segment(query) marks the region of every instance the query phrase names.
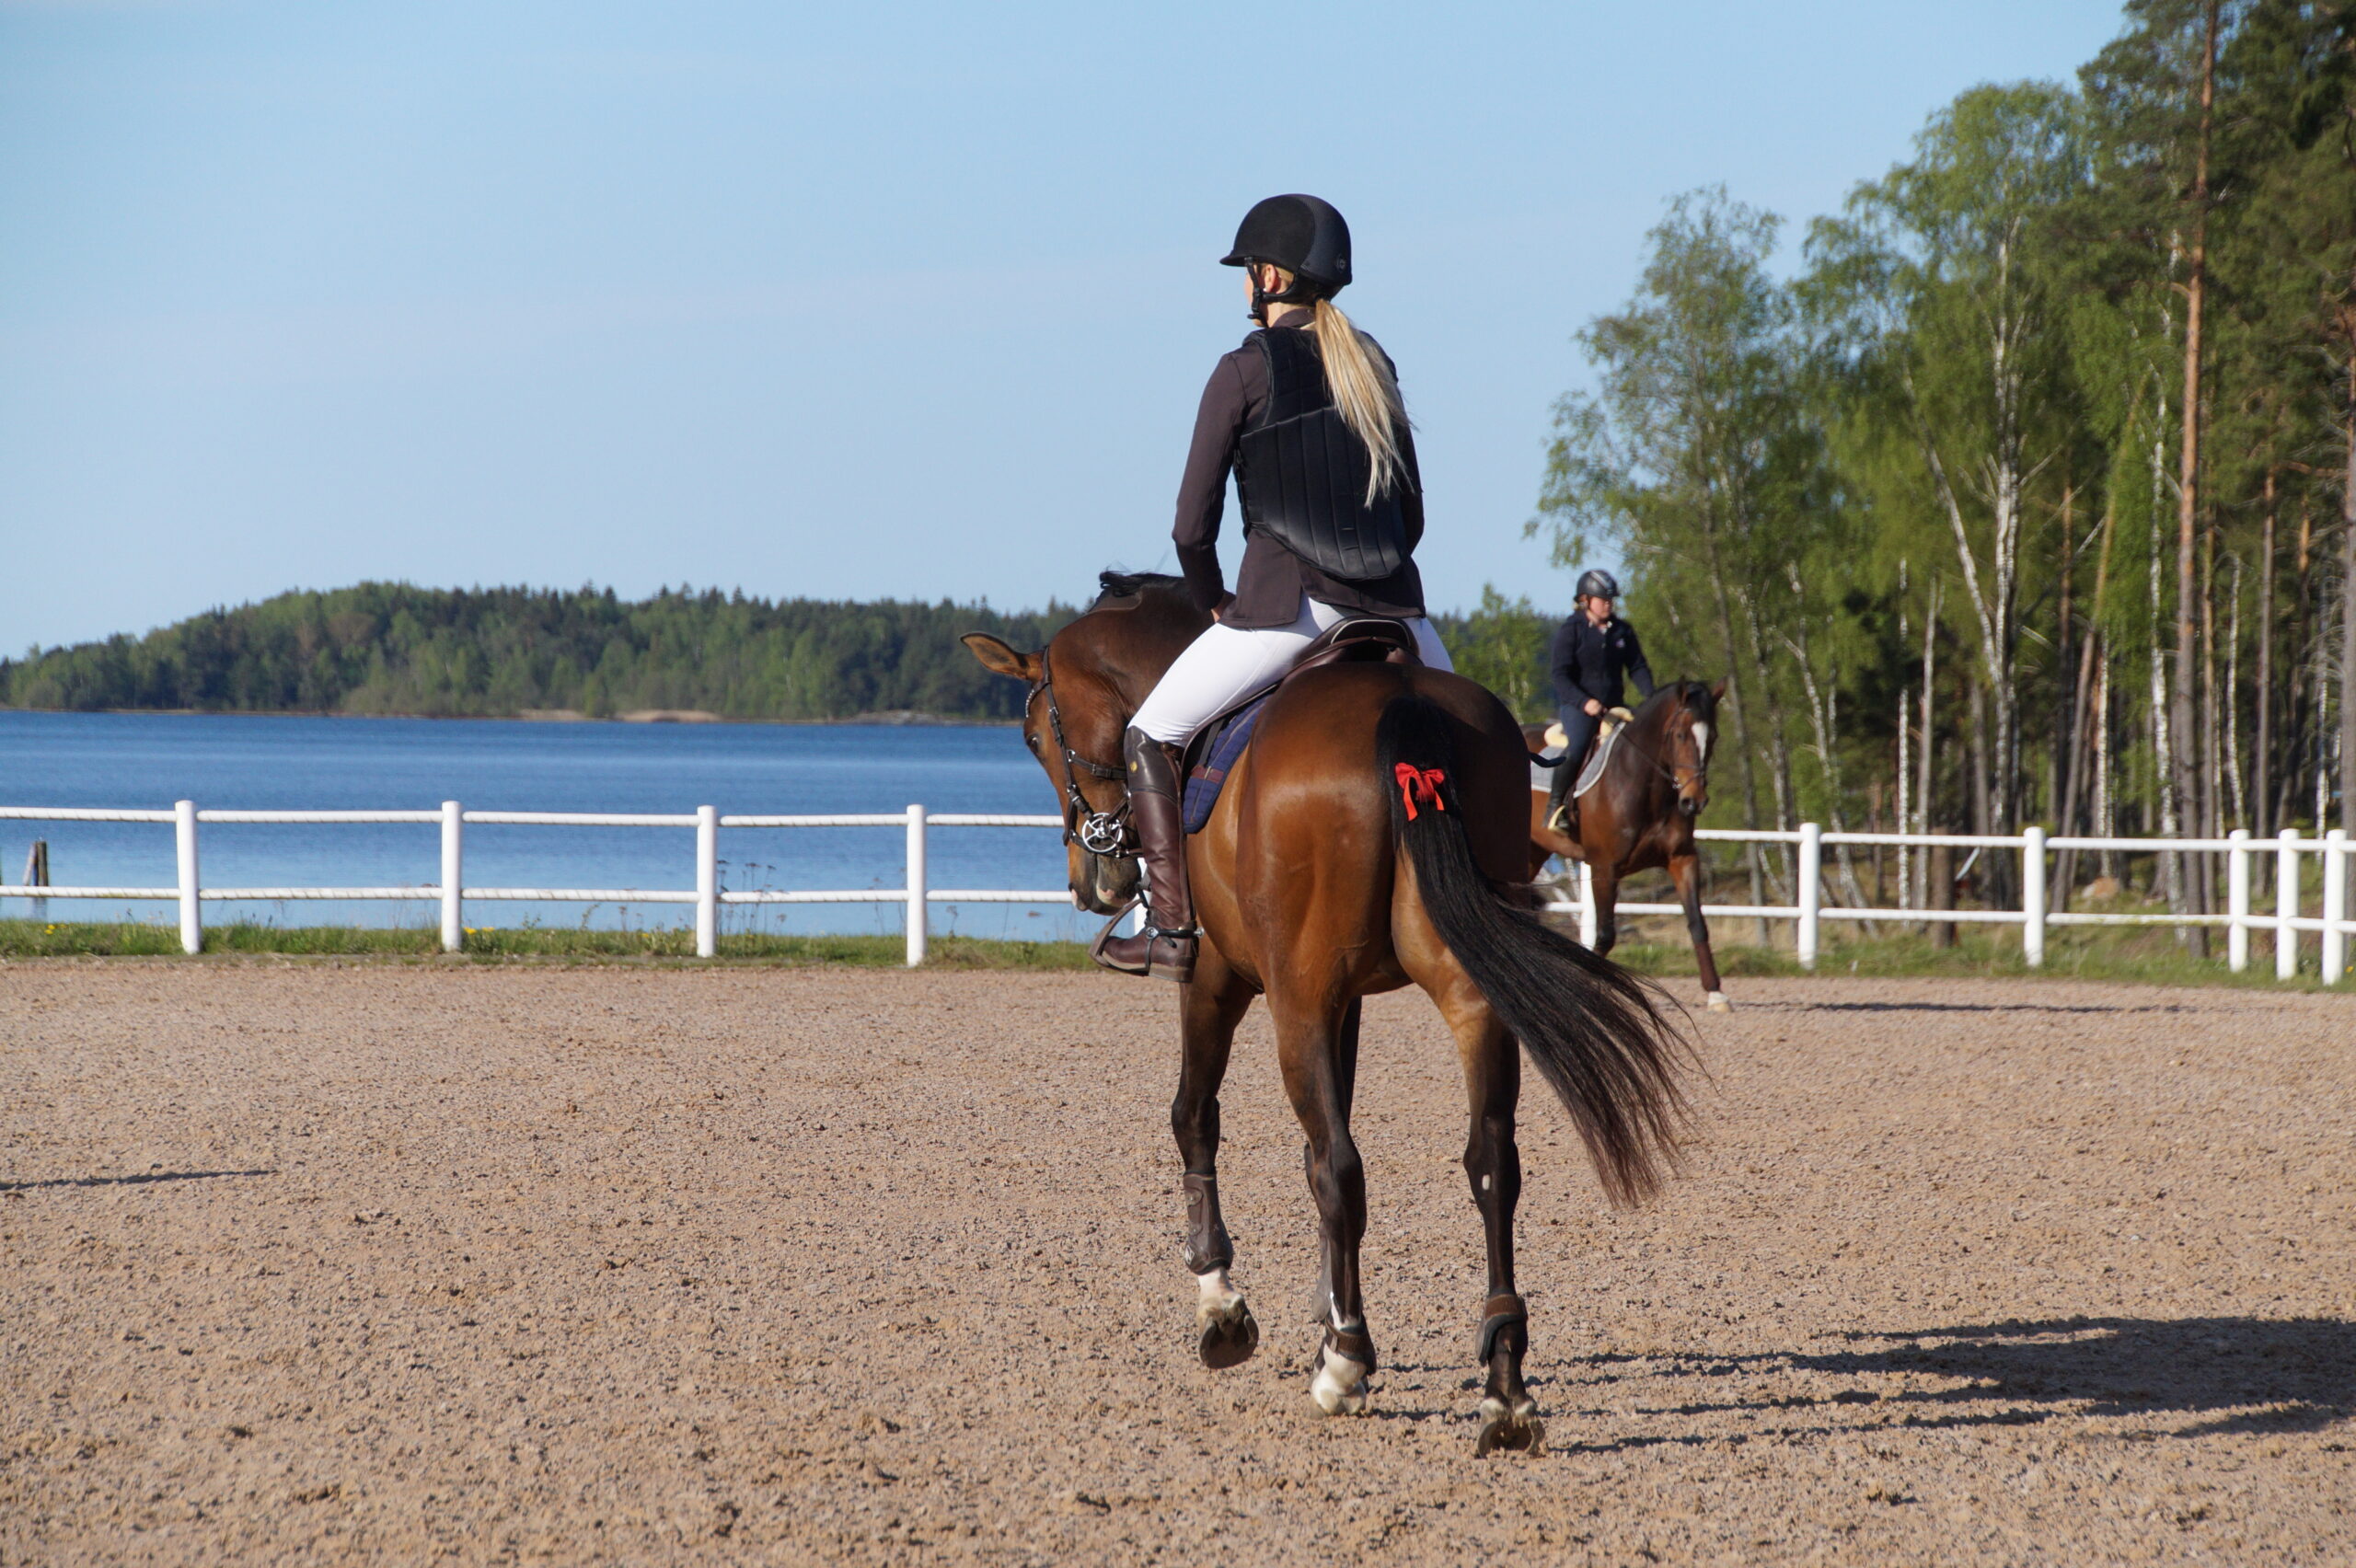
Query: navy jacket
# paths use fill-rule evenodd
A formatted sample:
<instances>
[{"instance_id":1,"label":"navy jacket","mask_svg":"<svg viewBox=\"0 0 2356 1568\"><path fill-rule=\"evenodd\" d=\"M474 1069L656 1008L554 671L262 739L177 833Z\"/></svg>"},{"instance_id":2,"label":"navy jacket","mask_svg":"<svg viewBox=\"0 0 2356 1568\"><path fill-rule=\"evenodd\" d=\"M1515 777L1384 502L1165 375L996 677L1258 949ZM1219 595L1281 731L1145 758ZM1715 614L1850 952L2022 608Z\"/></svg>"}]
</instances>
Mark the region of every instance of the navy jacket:
<instances>
[{"instance_id":1,"label":"navy jacket","mask_svg":"<svg viewBox=\"0 0 2356 1568\"><path fill-rule=\"evenodd\" d=\"M1553 636L1550 663L1558 707L1578 707L1590 698L1609 708L1623 704L1623 676L1633 678L1642 698L1649 698L1656 684L1634 628L1616 617L1597 628L1581 611L1563 622Z\"/></svg>"}]
</instances>

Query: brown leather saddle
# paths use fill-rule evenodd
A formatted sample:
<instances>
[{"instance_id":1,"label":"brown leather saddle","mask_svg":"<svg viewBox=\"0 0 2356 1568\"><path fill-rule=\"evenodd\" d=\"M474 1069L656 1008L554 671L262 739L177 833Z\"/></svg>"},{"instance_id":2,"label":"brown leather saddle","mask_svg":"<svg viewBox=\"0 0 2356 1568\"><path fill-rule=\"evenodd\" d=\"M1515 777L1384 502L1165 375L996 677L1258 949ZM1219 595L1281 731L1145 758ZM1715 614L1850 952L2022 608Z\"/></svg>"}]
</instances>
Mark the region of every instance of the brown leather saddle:
<instances>
[{"instance_id":1,"label":"brown leather saddle","mask_svg":"<svg viewBox=\"0 0 2356 1568\"><path fill-rule=\"evenodd\" d=\"M1262 709L1277 689L1307 670L1345 663L1421 663L1414 634L1403 622L1389 617L1362 617L1345 619L1319 635L1292 666L1277 681L1241 700L1199 728L1185 748L1184 801L1186 832L1195 832L1207 824L1226 778L1247 748Z\"/></svg>"}]
</instances>

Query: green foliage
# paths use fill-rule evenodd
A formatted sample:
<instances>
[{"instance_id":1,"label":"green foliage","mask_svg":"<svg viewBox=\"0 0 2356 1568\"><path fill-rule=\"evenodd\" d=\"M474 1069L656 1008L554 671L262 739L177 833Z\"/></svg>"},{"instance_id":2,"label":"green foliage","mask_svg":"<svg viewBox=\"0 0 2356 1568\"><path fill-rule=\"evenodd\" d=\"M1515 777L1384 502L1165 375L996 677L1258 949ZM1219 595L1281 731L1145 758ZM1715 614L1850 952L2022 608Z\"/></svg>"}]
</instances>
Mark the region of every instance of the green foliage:
<instances>
[{"instance_id":1,"label":"green foliage","mask_svg":"<svg viewBox=\"0 0 2356 1568\"><path fill-rule=\"evenodd\" d=\"M608 591L440 590L366 582L330 593L293 593L234 609L214 610L137 639L125 636L0 662L0 705L60 709L130 709L509 717L529 709L572 709L597 718L641 709L705 709L729 719L824 720L893 709L976 720L1017 717L1021 690L981 668L957 640L964 631L986 630L1024 648L1036 648L1074 612L1053 605L1045 613L1004 614L976 605L766 600L684 588L629 604Z\"/></svg>"},{"instance_id":2,"label":"green foliage","mask_svg":"<svg viewBox=\"0 0 2356 1568\"><path fill-rule=\"evenodd\" d=\"M1553 710L1552 678L1547 664L1556 617L1537 610L1525 596L1507 601L1494 586L1484 583L1480 608L1467 615L1435 617L1435 622L1459 672L1490 688L1524 722L1552 718Z\"/></svg>"},{"instance_id":3,"label":"green foliage","mask_svg":"<svg viewBox=\"0 0 2356 1568\"><path fill-rule=\"evenodd\" d=\"M2356 814L2356 30L2350 0L2133 0L2119 35L2071 85L2034 82L1974 86L1930 118L1906 161L1857 185L1839 213L1811 223L1796 275L1777 275L1778 219L1711 187L1671 201L1627 304L1580 333L1596 386L1561 400L1538 522L1566 569L1617 556L1657 671L1732 678L1717 819L1896 827L1902 789L1908 825L2004 833L2035 820L2091 833L2222 832L2315 820L2318 800ZM2203 280L2193 586L2180 603L2177 567L2193 258ZM2200 106L2211 15L2218 41L2213 106ZM2163 743L2195 782L2164 783ZM2196 674L2180 692L2179 626ZM1855 883L1847 850L1828 871Z\"/></svg>"}]
</instances>

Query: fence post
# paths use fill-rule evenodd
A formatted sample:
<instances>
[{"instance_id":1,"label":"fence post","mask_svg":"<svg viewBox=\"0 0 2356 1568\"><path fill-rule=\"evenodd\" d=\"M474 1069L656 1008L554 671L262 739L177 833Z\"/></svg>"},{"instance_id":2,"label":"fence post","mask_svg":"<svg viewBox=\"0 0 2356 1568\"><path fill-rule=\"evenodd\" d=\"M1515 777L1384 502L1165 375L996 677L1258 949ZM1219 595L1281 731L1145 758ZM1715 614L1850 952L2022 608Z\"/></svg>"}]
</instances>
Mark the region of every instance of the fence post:
<instances>
[{"instance_id":1,"label":"fence post","mask_svg":"<svg viewBox=\"0 0 2356 1568\"><path fill-rule=\"evenodd\" d=\"M2277 835L2275 966L2277 979L2293 979L2297 972L2298 932L2290 923L2299 916L2300 869L2298 856L2299 835L2294 828L2281 828Z\"/></svg>"},{"instance_id":2,"label":"fence post","mask_svg":"<svg viewBox=\"0 0 2356 1568\"><path fill-rule=\"evenodd\" d=\"M2030 825L2024 828L2022 893L2024 960L2028 968L2041 967L2044 961L2047 915L2046 846L2047 835L2041 826Z\"/></svg>"},{"instance_id":3,"label":"fence post","mask_svg":"<svg viewBox=\"0 0 2356 1568\"><path fill-rule=\"evenodd\" d=\"M906 966L918 967L926 960L928 929L926 810L921 803L911 803L907 808L906 886L907 899Z\"/></svg>"},{"instance_id":4,"label":"fence post","mask_svg":"<svg viewBox=\"0 0 2356 1568\"><path fill-rule=\"evenodd\" d=\"M2231 973L2245 973L2248 965L2251 887L2250 832L2244 828L2235 828L2227 835L2234 847L2228 852L2228 961Z\"/></svg>"},{"instance_id":5,"label":"fence post","mask_svg":"<svg viewBox=\"0 0 2356 1568\"><path fill-rule=\"evenodd\" d=\"M1953 847L1938 841L1925 851L1928 907L1934 910L1952 910L1955 906L1955 870ZM1956 923L1933 921L1927 927L1933 948L1942 950L1953 948L1957 940ZM1943 828L1930 830L1934 836L1943 838L1947 831Z\"/></svg>"},{"instance_id":6,"label":"fence post","mask_svg":"<svg viewBox=\"0 0 2356 1568\"><path fill-rule=\"evenodd\" d=\"M25 883L40 888L51 885L47 840L35 840L29 849L25 872ZM49 901L43 897L35 897L29 900L29 918L36 923L47 921Z\"/></svg>"},{"instance_id":7,"label":"fence post","mask_svg":"<svg viewBox=\"0 0 2356 1568\"><path fill-rule=\"evenodd\" d=\"M1576 862L1577 888L1577 914L1580 944L1592 951L1598 939L1599 918L1591 867L1583 859Z\"/></svg>"},{"instance_id":8,"label":"fence post","mask_svg":"<svg viewBox=\"0 0 2356 1568\"><path fill-rule=\"evenodd\" d=\"M445 801L441 808L441 947L446 953L462 951L464 936L462 897L463 871L463 812L459 801Z\"/></svg>"},{"instance_id":9,"label":"fence post","mask_svg":"<svg viewBox=\"0 0 2356 1568\"><path fill-rule=\"evenodd\" d=\"M1821 825L1812 821L1801 823L1797 876L1797 897L1798 916L1796 943L1797 961L1804 969L1815 969L1819 945Z\"/></svg>"},{"instance_id":10,"label":"fence post","mask_svg":"<svg viewBox=\"0 0 2356 1568\"><path fill-rule=\"evenodd\" d=\"M2349 844L2345 829L2334 828L2325 834L2321 978L2326 985L2337 984L2345 974Z\"/></svg>"},{"instance_id":11,"label":"fence post","mask_svg":"<svg viewBox=\"0 0 2356 1568\"><path fill-rule=\"evenodd\" d=\"M183 799L175 803L175 815L179 926L184 952L194 955L202 951L202 934L200 902L199 860L196 808L194 801Z\"/></svg>"},{"instance_id":12,"label":"fence post","mask_svg":"<svg viewBox=\"0 0 2356 1568\"><path fill-rule=\"evenodd\" d=\"M696 953L699 958L715 958L719 901L719 886L717 849L718 814L716 806L703 804L697 809L696 845Z\"/></svg>"}]
</instances>

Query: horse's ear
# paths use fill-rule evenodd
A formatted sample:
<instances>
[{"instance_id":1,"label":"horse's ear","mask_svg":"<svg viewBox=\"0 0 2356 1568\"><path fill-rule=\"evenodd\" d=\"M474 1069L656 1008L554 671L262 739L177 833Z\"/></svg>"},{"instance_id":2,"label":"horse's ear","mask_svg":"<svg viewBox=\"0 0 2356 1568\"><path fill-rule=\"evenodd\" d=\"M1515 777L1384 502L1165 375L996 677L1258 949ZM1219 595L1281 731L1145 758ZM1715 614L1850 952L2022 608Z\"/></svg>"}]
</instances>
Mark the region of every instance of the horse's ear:
<instances>
[{"instance_id":1,"label":"horse's ear","mask_svg":"<svg viewBox=\"0 0 2356 1568\"><path fill-rule=\"evenodd\" d=\"M1708 688L1714 702L1723 699L1728 688L1728 678L1721 678Z\"/></svg>"},{"instance_id":2,"label":"horse's ear","mask_svg":"<svg viewBox=\"0 0 2356 1568\"><path fill-rule=\"evenodd\" d=\"M960 640L985 667L995 673L1035 685L1042 670L1042 654L1020 652L1000 639L986 633L976 632L964 635Z\"/></svg>"}]
</instances>

